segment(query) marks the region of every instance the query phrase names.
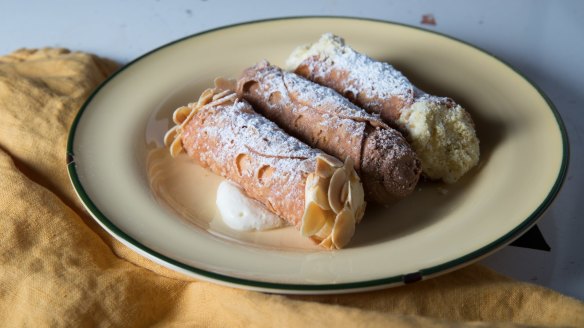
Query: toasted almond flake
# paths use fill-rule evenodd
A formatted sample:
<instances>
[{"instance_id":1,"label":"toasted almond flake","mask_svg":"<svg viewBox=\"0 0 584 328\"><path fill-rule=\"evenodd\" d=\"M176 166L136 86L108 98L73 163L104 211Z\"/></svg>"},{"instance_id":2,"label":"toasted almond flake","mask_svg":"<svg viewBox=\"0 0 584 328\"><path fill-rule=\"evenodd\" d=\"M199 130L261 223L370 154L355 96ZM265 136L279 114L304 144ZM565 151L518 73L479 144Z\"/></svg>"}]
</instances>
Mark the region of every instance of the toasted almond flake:
<instances>
[{"instance_id":1,"label":"toasted almond flake","mask_svg":"<svg viewBox=\"0 0 584 328\"><path fill-rule=\"evenodd\" d=\"M349 192L347 201L347 205L352 209L355 210L364 203L365 203L364 198L364 191L362 186L358 181L356 182L349 180L348 182L349 188Z\"/></svg>"},{"instance_id":2,"label":"toasted almond flake","mask_svg":"<svg viewBox=\"0 0 584 328\"><path fill-rule=\"evenodd\" d=\"M358 175L355 170L351 170L350 179L352 181L355 183L356 183L360 184L361 180L359 176Z\"/></svg>"},{"instance_id":3,"label":"toasted almond flake","mask_svg":"<svg viewBox=\"0 0 584 328\"><path fill-rule=\"evenodd\" d=\"M340 197L340 202L343 204L345 204L348 198L349 190L349 181L351 180L347 180L343 186L341 190Z\"/></svg>"},{"instance_id":4,"label":"toasted almond flake","mask_svg":"<svg viewBox=\"0 0 584 328\"><path fill-rule=\"evenodd\" d=\"M327 154L320 154L317 158L317 160L320 159L327 163L331 166L337 168L338 168L343 166L343 163L335 157L331 156Z\"/></svg>"},{"instance_id":5,"label":"toasted almond flake","mask_svg":"<svg viewBox=\"0 0 584 328\"><path fill-rule=\"evenodd\" d=\"M217 88L225 90L228 90L235 91L237 82L235 79L229 78L219 77L214 80L214 84Z\"/></svg>"},{"instance_id":6,"label":"toasted almond flake","mask_svg":"<svg viewBox=\"0 0 584 328\"><path fill-rule=\"evenodd\" d=\"M191 108L186 106L182 106L175 110L173 114L173 122L179 125L183 123L187 118L191 112L192 110Z\"/></svg>"},{"instance_id":7,"label":"toasted almond flake","mask_svg":"<svg viewBox=\"0 0 584 328\"><path fill-rule=\"evenodd\" d=\"M216 100L210 101L204 105L206 105L211 104L215 106L221 105L224 104L230 104L228 105L234 104L237 100L237 94L234 93L230 91L225 93L225 95L221 98Z\"/></svg>"},{"instance_id":8,"label":"toasted almond flake","mask_svg":"<svg viewBox=\"0 0 584 328\"><path fill-rule=\"evenodd\" d=\"M330 178L333 174L335 170L335 166L331 165L330 163L323 159L319 156L316 161L316 174L323 178Z\"/></svg>"},{"instance_id":9,"label":"toasted almond flake","mask_svg":"<svg viewBox=\"0 0 584 328\"><path fill-rule=\"evenodd\" d=\"M306 207L302 220L301 230L301 234L306 237L309 237L314 235L325 225L326 221L326 216L322 209L314 202L310 202Z\"/></svg>"},{"instance_id":10,"label":"toasted almond flake","mask_svg":"<svg viewBox=\"0 0 584 328\"><path fill-rule=\"evenodd\" d=\"M314 174L309 174L306 180L305 193L306 191L306 197L308 197L309 191L317 186L318 176ZM306 198L304 198L308 201L310 199Z\"/></svg>"},{"instance_id":11,"label":"toasted almond flake","mask_svg":"<svg viewBox=\"0 0 584 328\"><path fill-rule=\"evenodd\" d=\"M354 216L356 222L359 223L362 219L365 213L366 205L366 203L364 202L353 212L355 213Z\"/></svg>"},{"instance_id":12,"label":"toasted almond flake","mask_svg":"<svg viewBox=\"0 0 584 328\"><path fill-rule=\"evenodd\" d=\"M333 244L331 236L329 235L327 238L323 239L319 245L320 246L324 248L331 249L333 248Z\"/></svg>"},{"instance_id":13,"label":"toasted almond flake","mask_svg":"<svg viewBox=\"0 0 584 328\"><path fill-rule=\"evenodd\" d=\"M341 201L341 191L346 180L346 174L344 169L338 168L334 173L330 180L330 183L328 191L328 197L330 206L334 212L338 214L343 208L343 204Z\"/></svg>"},{"instance_id":14,"label":"toasted almond flake","mask_svg":"<svg viewBox=\"0 0 584 328\"><path fill-rule=\"evenodd\" d=\"M346 205L352 210L353 210L356 222L360 222L364 215L366 206L366 202L365 202L363 185L361 183L359 176L353 171L351 176L349 180L349 193Z\"/></svg>"},{"instance_id":15,"label":"toasted almond flake","mask_svg":"<svg viewBox=\"0 0 584 328\"><path fill-rule=\"evenodd\" d=\"M326 213L327 215L326 223L323 226L314 236L319 238L317 239L322 240L330 236L334 223L334 222L336 215L333 211L325 211L325 215Z\"/></svg>"},{"instance_id":16,"label":"toasted almond flake","mask_svg":"<svg viewBox=\"0 0 584 328\"><path fill-rule=\"evenodd\" d=\"M201 107L209 103L212 99L214 94L215 94L216 90L212 89L206 89L201 95L197 103L197 107Z\"/></svg>"},{"instance_id":17,"label":"toasted almond flake","mask_svg":"<svg viewBox=\"0 0 584 328\"><path fill-rule=\"evenodd\" d=\"M324 210L330 211L331 209L329 202L328 195L329 183L330 179L325 179L318 177L316 184L313 188L311 192L313 201L316 203Z\"/></svg>"},{"instance_id":18,"label":"toasted almond flake","mask_svg":"<svg viewBox=\"0 0 584 328\"><path fill-rule=\"evenodd\" d=\"M180 138L176 138L172 143L170 147L170 153L173 158L178 156L183 150L182 144L182 140Z\"/></svg>"},{"instance_id":19,"label":"toasted almond flake","mask_svg":"<svg viewBox=\"0 0 584 328\"><path fill-rule=\"evenodd\" d=\"M167 131L164 136L164 145L168 147L170 145L171 145L174 140L178 137L179 133L179 126L174 126L174 127Z\"/></svg>"},{"instance_id":20,"label":"toasted almond flake","mask_svg":"<svg viewBox=\"0 0 584 328\"><path fill-rule=\"evenodd\" d=\"M349 157L347 157L344 163L344 169L347 174L350 174L350 172L354 172L354 161Z\"/></svg>"},{"instance_id":21,"label":"toasted almond flake","mask_svg":"<svg viewBox=\"0 0 584 328\"><path fill-rule=\"evenodd\" d=\"M310 197L312 201L318 205L321 209L326 211L331 210L328 199L326 190L327 189L323 190L319 188L314 188L310 190Z\"/></svg>"},{"instance_id":22,"label":"toasted almond flake","mask_svg":"<svg viewBox=\"0 0 584 328\"><path fill-rule=\"evenodd\" d=\"M337 214L331 235L333 244L337 248L341 248L348 244L354 234L355 230L355 221L353 213L350 209L346 208Z\"/></svg>"},{"instance_id":23,"label":"toasted almond flake","mask_svg":"<svg viewBox=\"0 0 584 328\"><path fill-rule=\"evenodd\" d=\"M233 93L233 91L231 90L225 90L217 94L213 95L212 99L213 101L224 98L226 96Z\"/></svg>"}]
</instances>

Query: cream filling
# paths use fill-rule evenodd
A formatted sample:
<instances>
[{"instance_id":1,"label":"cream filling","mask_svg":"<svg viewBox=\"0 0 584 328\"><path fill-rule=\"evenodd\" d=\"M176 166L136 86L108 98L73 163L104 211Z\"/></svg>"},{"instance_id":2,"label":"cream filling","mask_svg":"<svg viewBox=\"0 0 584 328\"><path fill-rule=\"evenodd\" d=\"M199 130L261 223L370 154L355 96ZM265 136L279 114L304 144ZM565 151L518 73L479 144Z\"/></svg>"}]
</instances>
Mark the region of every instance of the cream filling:
<instances>
[{"instance_id":1,"label":"cream filling","mask_svg":"<svg viewBox=\"0 0 584 328\"><path fill-rule=\"evenodd\" d=\"M229 181L223 181L218 188L216 196L216 204L219 210L224 223L234 230L247 231L262 231L277 228L283 226L283 220L279 217L270 211L258 201L247 197L241 188L235 184Z\"/></svg>"},{"instance_id":2,"label":"cream filling","mask_svg":"<svg viewBox=\"0 0 584 328\"><path fill-rule=\"evenodd\" d=\"M422 100L414 103L411 107L404 109L397 123L407 132L409 142L419 156L424 174L432 179L441 179L447 183L454 183L479 162L479 143L473 123L468 113L459 105L449 109L447 105L431 101Z\"/></svg>"},{"instance_id":3,"label":"cream filling","mask_svg":"<svg viewBox=\"0 0 584 328\"><path fill-rule=\"evenodd\" d=\"M306 59L318 55L330 56L341 51L345 41L340 37L334 35L330 33L324 33L316 43L304 45L295 48L288 58L284 66L286 70L293 71Z\"/></svg>"}]
</instances>

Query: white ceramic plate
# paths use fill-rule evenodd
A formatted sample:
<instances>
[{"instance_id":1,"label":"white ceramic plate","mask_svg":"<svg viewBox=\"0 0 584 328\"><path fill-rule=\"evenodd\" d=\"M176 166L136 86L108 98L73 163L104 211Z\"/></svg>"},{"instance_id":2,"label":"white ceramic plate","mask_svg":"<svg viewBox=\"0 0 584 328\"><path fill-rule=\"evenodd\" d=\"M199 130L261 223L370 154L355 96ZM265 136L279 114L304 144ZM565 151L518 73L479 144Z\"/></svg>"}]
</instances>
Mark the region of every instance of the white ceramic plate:
<instances>
[{"instance_id":1,"label":"white ceramic plate","mask_svg":"<svg viewBox=\"0 0 584 328\"><path fill-rule=\"evenodd\" d=\"M364 19L314 17L270 20L236 25L205 32L167 44L133 61L104 82L85 103L71 129L68 147L70 177L79 197L100 225L115 237L139 253L165 266L195 277L237 287L280 293L338 293L368 290L417 281L461 267L507 244L531 227L557 194L565 175L568 158L566 135L559 115L543 94L520 74L490 54L450 37L408 26ZM214 191L219 179L190 163L168 160L165 150L159 150L164 132L171 124L170 117L173 109L195 99L218 76L238 76L243 69L264 58L281 65L294 46L314 41L325 31L343 36L350 45L375 58L389 61L404 72L413 82L430 93L452 97L473 115L481 142L481 164L455 186L422 183L413 195L391 208L369 208L349 248L332 252L317 249L304 241L292 227L260 233L239 233L228 230L219 220L214 205Z\"/></svg>"}]
</instances>

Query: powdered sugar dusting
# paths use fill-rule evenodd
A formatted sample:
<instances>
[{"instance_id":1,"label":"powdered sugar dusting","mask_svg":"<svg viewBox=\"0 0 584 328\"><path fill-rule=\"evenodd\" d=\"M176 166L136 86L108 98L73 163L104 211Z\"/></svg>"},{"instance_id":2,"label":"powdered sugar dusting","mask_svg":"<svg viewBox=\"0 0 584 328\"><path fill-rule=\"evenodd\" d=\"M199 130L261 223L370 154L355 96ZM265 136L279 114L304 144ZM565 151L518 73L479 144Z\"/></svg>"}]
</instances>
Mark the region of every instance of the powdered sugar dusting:
<instances>
[{"instance_id":1,"label":"powdered sugar dusting","mask_svg":"<svg viewBox=\"0 0 584 328\"><path fill-rule=\"evenodd\" d=\"M293 73L284 71L264 61L253 67L247 69L239 83L239 92L255 106L257 110L271 120L276 122L288 132L312 146L317 147L343 160L348 157L352 158L359 168L361 160L363 142L367 135L366 131L367 126L389 128L378 117L364 111L333 90L307 80ZM259 87L252 92L246 91L244 87L248 82L257 83Z\"/></svg>"},{"instance_id":2,"label":"powdered sugar dusting","mask_svg":"<svg viewBox=\"0 0 584 328\"><path fill-rule=\"evenodd\" d=\"M470 115L450 98L429 95L412 85L405 76L388 63L377 61L346 46L342 38L328 33L322 36L319 41L311 45L297 48L289 58L288 65L298 73L318 83L326 85L340 92L349 99L370 112L380 113L383 120L397 127L406 135L412 146L420 157L425 175L433 179L440 179L450 183L457 180L478 162L479 150L479 143Z\"/></svg>"},{"instance_id":3,"label":"powdered sugar dusting","mask_svg":"<svg viewBox=\"0 0 584 328\"><path fill-rule=\"evenodd\" d=\"M183 146L189 156L211 171L237 183L243 188L247 195L262 202L266 207L293 225L299 226L304 210L304 190L307 177L316 170L316 157L324 152L312 148L287 134L275 124L255 112L248 103L231 95L217 100L198 109L187 124L181 127L181 138Z\"/></svg>"},{"instance_id":4,"label":"powdered sugar dusting","mask_svg":"<svg viewBox=\"0 0 584 328\"><path fill-rule=\"evenodd\" d=\"M398 97L405 99L413 97L414 90L409 80L400 72L388 63L377 61L346 46L343 39L330 33L324 33L318 42L308 47L304 46L295 50L288 60L287 64L290 69L294 69L303 62L309 66L309 70L318 78L325 78L329 73L331 68L340 70L347 73L346 79L347 83L351 87L346 89L356 95L362 92L366 92L368 98L387 99L393 97ZM319 60L306 60L314 56L320 56Z\"/></svg>"},{"instance_id":5,"label":"powdered sugar dusting","mask_svg":"<svg viewBox=\"0 0 584 328\"><path fill-rule=\"evenodd\" d=\"M275 124L255 112L247 102L238 99L232 104L225 104L215 107L206 106L200 111L213 111L214 124L206 124L198 128L196 133L201 137L210 138L218 141L223 145L221 151L213 150L210 144L206 146L208 154L200 154L201 157L213 156L215 162L224 163L233 158L238 154L251 152L258 155L262 160L263 164L277 168L277 171L293 173L299 168L306 169L305 165L299 165L301 161L313 159L321 152L308 146L297 139L288 135Z\"/></svg>"},{"instance_id":6,"label":"powdered sugar dusting","mask_svg":"<svg viewBox=\"0 0 584 328\"><path fill-rule=\"evenodd\" d=\"M311 104L313 108L328 108L335 109L334 115L338 118L352 120L358 122L366 122L373 126L386 126L377 116L367 113L355 105L332 89L317 84L307 80L293 73L287 72L282 72L284 83L287 89L292 91L297 99L304 103ZM327 113L329 116L331 113Z\"/></svg>"},{"instance_id":7,"label":"powdered sugar dusting","mask_svg":"<svg viewBox=\"0 0 584 328\"><path fill-rule=\"evenodd\" d=\"M246 69L237 86L238 94L246 99L263 115L280 125L283 129L307 143L343 160L349 157L353 160L362 177L369 195L374 195L375 201L386 202L394 196L406 194L417 181L419 173L417 160L415 154L400 133L383 123L378 115L368 113L355 105L334 90L310 81L294 73L284 71L264 61L256 66ZM393 171L404 173L401 177L394 176Z\"/></svg>"}]
</instances>

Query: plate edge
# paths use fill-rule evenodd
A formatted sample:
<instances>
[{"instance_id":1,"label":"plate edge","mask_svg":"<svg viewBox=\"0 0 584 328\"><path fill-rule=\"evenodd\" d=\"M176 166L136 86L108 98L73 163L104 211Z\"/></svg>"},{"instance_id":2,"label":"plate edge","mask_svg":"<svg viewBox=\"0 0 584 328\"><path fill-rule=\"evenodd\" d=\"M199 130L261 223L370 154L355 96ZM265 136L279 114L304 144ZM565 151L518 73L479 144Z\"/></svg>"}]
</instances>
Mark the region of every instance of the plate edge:
<instances>
[{"instance_id":1,"label":"plate edge","mask_svg":"<svg viewBox=\"0 0 584 328\"><path fill-rule=\"evenodd\" d=\"M121 67L96 87L80 108L71 125L68 136L66 158L68 175L77 195L87 210L98 223L118 240L139 253L148 254L148 258L155 261L159 260L175 268L180 268L182 273L190 273L199 278L204 278L221 284L263 291L293 293L332 293L357 292L366 290L379 289L426 279L444 273L452 271L473 263L510 243L535 224L540 217L548 208L557 196L565 180L570 156L568 136L559 112L553 103L541 89L521 72L500 58L485 50L467 42L442 33L402 23L370 18L347 16L283 16L283 17L246 21L214 28L182 37L151 50L133 60ZM177 261L148 248L128 235L112 223L95 205L81 184L76 170L75 155L73 149L76 130L83 113L100 90L119 74L132 65L146 57L158 51L191 38L217 31L248 25L288 20L292 21L303 19L339 19L372 22L400 26L426 32L458 42L477 50L493 58L512 70L522 78L538 92L543 98L554 115L562 138L562 160L559 171L554 184L541 204L517 227L498 239L462 257L434 266L417 271L380 279L337 284L290 284L274 282L265 282L232 277L196 268Z\"/></svg>"}]
</instances>

